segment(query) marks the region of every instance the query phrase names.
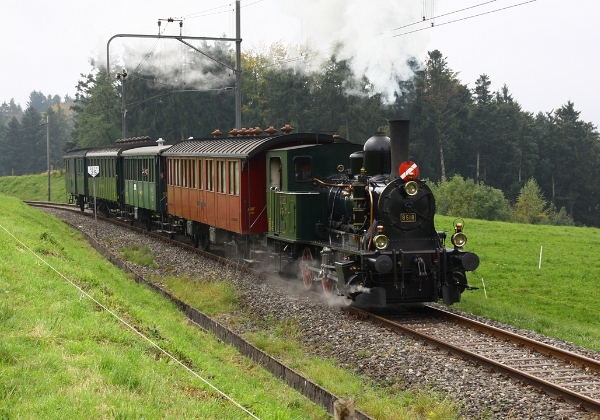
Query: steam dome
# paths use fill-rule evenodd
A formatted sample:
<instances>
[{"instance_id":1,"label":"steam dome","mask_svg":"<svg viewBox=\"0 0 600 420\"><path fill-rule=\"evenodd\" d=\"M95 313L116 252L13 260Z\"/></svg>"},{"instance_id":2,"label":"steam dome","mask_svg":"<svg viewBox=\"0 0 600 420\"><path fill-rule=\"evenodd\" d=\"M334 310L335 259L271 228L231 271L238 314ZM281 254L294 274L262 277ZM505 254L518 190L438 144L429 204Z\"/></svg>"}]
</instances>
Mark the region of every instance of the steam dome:
<instances>
[{"instance_id":1,"label":"steam dome","mask_svg":"<svg viewBox=\"0 0 600 420\"><path fill-rule=\"evenodd\" d=\"M368 139L364 145L363 152L364 150L364 160L363 165L368 175L386 174L390 174L391 156L391 147L390 138L379 132L378 132Z\"/></svg>"}]
</instances>

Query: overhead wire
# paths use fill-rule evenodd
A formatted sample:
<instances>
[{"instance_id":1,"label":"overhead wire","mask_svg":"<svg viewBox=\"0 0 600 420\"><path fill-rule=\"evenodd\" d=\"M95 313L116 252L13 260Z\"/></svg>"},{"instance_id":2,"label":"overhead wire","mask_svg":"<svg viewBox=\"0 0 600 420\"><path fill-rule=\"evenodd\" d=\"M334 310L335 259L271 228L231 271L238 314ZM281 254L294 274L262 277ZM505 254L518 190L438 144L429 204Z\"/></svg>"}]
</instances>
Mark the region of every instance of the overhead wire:
<instances>
[{"instance_id":1,"label":"overhead wire","mask_svg":"<svg viewBox=\"0 0 600 420\"><path fill-rule=\"evenodd\" d=\"M231 397L222 391L189 367L161 347L156 343L110 309L101 303L73 281L68 278L31 249L0 223L0 227L10 236L37 259L52 270L59 276L78 290L81 294L89 299L124 325L174 362L182 367L226 399L256 420L260 419Z\"/></svg>"},{"instance_id":2,"label":"overhead wire","mask_svg":"<svg viewBox=\"0 0 600 420\"><path fill-rule=\"evenodd\" d=\"M530 0L524 2L504 7L490 11L481 13L474 15L446 22L423 28L417 29L400 34L394 35L391 37L397 37L413 33L418 32L436 27L442 26L466 20L501 11L520 6L537 1L538 0Z\"/></svg>"},{"instance_id":3,"label":"overhead wire","mask_svg":"<svg viewBox=\"0 0 600 420\"><path fill-rule=\"evenodd\" d=\"M479 7L496 1L498 0L491 0L486 2L454 11L443 14L433 17L427 17L425 12L423 12L423 20L404 25L390 30L390 32L402 29L408 27L416 25L426 21L432 20L435 18L439 18L458 13L471 9ZM422 9L425 10L425 4Z\"/></svg>"},{"instance_id":4,"label":"overhead wire","mask_svg":"<svg viewBox=\"0 0 600 420\"><path fill-rule=\"evenodd\" d=\"M143 58L133 71L133 72L137 71L150 56L153 52L157 45L160 39L157 38L152 46L144 56ZM164 34L164 33L169 25L169 24L168 20L167 23L163 29L159 34L160 35Z\"/></svg>"}]
</instances>

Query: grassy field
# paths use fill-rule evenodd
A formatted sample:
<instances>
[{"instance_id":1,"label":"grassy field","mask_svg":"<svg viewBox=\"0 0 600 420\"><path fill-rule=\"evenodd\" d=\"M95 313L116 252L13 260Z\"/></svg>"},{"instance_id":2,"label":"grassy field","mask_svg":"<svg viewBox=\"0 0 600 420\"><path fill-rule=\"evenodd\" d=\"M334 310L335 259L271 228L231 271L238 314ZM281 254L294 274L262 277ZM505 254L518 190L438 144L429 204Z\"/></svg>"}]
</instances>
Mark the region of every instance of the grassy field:
<instances>
[{"instance_id":1,"label":"grassy field","mask_svg":"<svg viewBox=\"0 0 600 420\"><path fill-rule=\"evenodd\" d=\"M464 291L462 301L454 307L475 314L563 339L596 350L600 350L600 261L597 254L600 249L600 228L563 227L492 222L466 219L465 232L469 239L465 248L478 254L481 261L480 267L468 277L470 284L481 288L476 291ZM439 230L452 228L452 218L436 216L436 225Z\"/></svg>"},{"instance_id":2,"label":"grassy field","mask_svg":"<svg viewBox=\"0 0 600 420\"><path fill-rule=\"evenodd\" d=\"M18 198L25 201L48 201L48 177L46 173L35 175L11 176L0 177L0 193ZM65 203L67 199L64 171L55 170L51 172L50 182L51 202Z\"/></svg>"},{"instance_id":3,"label":"grassy field","mask_svg":"<svg viewBox=\"0 0 600 420\"><path fill-rule=\"evenodd\" d=\"M251 417L139 336L69 283L73 282L199 374L260 418L267 419L305 418L320 419L328 418L325 412L226 345L191 325L173 305L143 286L138 285L92 250L79 234L69 229L61 222L14 199L0 196L0 342L0 418L38 419L43 418L118 418L162 418L243 419Z\"/></svg>"}]
</instances>

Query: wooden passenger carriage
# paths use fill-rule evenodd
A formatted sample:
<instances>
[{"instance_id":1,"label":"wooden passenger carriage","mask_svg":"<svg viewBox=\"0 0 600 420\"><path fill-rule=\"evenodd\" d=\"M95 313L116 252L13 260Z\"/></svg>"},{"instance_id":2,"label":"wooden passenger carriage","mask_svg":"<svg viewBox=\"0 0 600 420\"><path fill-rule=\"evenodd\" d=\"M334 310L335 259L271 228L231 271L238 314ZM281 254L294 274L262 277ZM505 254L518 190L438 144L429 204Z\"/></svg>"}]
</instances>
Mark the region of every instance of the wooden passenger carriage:
<instances>
[{"instance_id":1,"label":"wooden passenger carriage","mask_svg":"<svg viewBox=\"0 0 600 420\"><path fill-rule=\"evenodd\" d=\"M270 150L294 146L348 141L335 139L332 135L298 133L264 137L235 137L208 139L195 139L184 141L173 146L162 154L166 158L167 180L167 211L169 215L186 221L187 233L198 240L206 248L209 242L225 242L233 240L242 241L246 235L262 235L268 231L267 214L267 168L266 153Z\"/></svg>"}]
</instances>

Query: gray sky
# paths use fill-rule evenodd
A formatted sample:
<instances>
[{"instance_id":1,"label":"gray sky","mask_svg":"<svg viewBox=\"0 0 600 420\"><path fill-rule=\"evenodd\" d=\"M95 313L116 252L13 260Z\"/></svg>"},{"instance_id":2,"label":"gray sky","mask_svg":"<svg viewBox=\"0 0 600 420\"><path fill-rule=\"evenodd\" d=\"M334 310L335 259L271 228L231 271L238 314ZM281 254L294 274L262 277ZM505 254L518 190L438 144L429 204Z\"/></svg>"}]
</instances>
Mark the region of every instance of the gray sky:
<instances>
[{"instance_id":1,"label":"gray sky","mask_svg":"<svg viewBox=\"0 0 600 420\"><path fill-rule=\"evenodd\" d=\"M460 80L473 88L476 80L483 72L489 74L494 92L506 84L515 99L529 112L548 112L572 101L584 120L600 126L600 89L597 75L600 62L596 49L600 44L600 5L597 0L539 0L513 7L528 0L242 0L242 45L245 50L278 41L288 44L310 43L311 47L326 56L337 41L344 41L346 48L340 55L354 58L355 72L368 76L383 93L391 94L393 74L408 77L403 61L410 54L424 61L427 51L438 49L447 57L450 68L459 73ZM1 2L0 9L5 36L1 46L0 75L0 103L13 98L25 108L31 90L41 91L45 94L74 95L79 75L91 71L89 58L106 61L106 43L112 35L125 33L158 34L157 20L171 17L184 19L183 33L190 36L235 37L234 0L128 0L105 0L101 2L85 0L22 0ZM144 53L157 48L172 48L178 41L141 41L119 38L111 43L111 53L122 54L125 46ZM179 35L178 23L163 24L164 35Z\"/></svg>"}]
</instances>

